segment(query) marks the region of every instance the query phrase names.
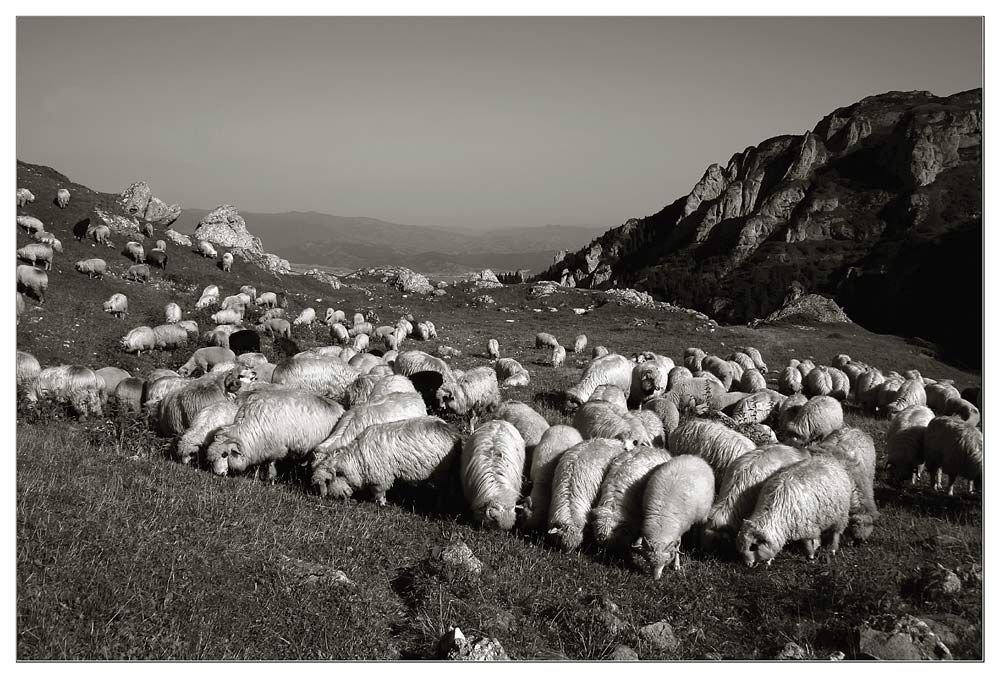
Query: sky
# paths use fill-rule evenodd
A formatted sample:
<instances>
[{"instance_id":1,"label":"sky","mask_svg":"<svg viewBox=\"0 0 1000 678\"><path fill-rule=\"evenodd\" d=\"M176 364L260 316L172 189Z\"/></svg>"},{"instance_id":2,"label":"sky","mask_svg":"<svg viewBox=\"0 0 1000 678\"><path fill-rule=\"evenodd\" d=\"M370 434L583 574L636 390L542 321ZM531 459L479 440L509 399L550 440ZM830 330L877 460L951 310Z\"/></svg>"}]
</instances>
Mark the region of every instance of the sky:
<instances>
[{"instance_id":1,"label":"sky","mask_svg":"<svg viewBox=\"0 0 1000 678\"><path fill-rule=\"evenodd\" d=\"M942 96L982 85L982 21L977 18L608 18L552 17L449 18L427 17L140 17L18 18L17 23L17 159L50 166L95 190L115 192L142 178L162 200L201 209L229 203L246 212L312 211L473 230L550 224L614 226L655 212L690 190L707 166L777 134L801 134L834 109L887 90L927 90Z\"/></svg>"}]
</instances>

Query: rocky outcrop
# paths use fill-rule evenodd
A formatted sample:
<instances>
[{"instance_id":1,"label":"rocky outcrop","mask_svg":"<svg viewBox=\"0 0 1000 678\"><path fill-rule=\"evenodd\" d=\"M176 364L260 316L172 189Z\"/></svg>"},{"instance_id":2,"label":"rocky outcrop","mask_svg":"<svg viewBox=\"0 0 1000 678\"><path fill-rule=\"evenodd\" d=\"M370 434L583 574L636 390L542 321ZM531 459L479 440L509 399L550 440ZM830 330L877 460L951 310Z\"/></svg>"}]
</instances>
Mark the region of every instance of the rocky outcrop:
<instances>
[{"instance_id":1,"label":"rocky outcrop","mask_svg":"<svg viewBox=\"0 0 1000 678\"><path fill-rule=\"evenodd\" d=\"M858 648L863 658L906 661L935 660L951 660L952 656L950 650L925 621L911 615L904 615L899 618L884 616L866 621L857 631Z\"/></svg>"},{"instance_id":2,"label":"rocky outcrop","mask_svg":"<svg viewBox=\"0 0 1000 678\"><path fill-rule=\"evenodd\" d=\"M391 286L404 293L413 293L425 295L434 293L434 289L426 277L406 268L395 266L382 266L378 267L360 269L344 278L351 280L373 278L383 283Z\"/></svg>"},{"instance_id":3,"label":"rocky outcrop","mask_svg":"<svg viewBox=\"0 0 1000 678\"><path fill-rule=\"evenodd\" d=\"M128 218L110 211L106 211L99 207L95 207L95 212L100 221L107 225L113 233L143 238L139 221L134 217Z\"/></svg>"},{"instance_id":4,"label":"rocky outcrop","mask_svg":"<svg viewBox=\"0 0 1000 678\"><path fill-rule=\"evenodd\" d=\"M221 205L205 216L199 223L194 232L194 237L199 240L205 240L222 247L229 248L236 257L270 272L281 275L289 273L291 269L289 262L273 254L265 252L260 238L252 235L249 231L245 221L233 205Z\"/></svg>"},{"instance_id":5,"label":"rocky outcrop","mask_svg":"<svg viewBox=\"0 0 1000 678\"><path fill-rule=\"evenodd\" d=\"M469 275L469 281L477 288L481 288L486 289L503 287L503 283L501 283L495 274L491 269L486 269Z\"/></svg>"},{"instance_id":6,"label":"rocky outcrop","mask_svg":"<svg viewBox=\"0 0 1000 678\"><path fill-rule=\"evenodd\" d=\"M766 324L782 321L835 323L850 323L851 319L847 315L833 300L817 294L807 294L796 299L769 315L763 321L754 321L751 325Z\"/></svg>"},{"instance_id":7,"label":"rocky outcrop","mask_svg":"<svg viewBox=\"0 0 1000 678\"><path fill-rule=\"evenodd\" d=\"M153 195L149 186L144 180L132 184L119 195L119 203L123 211L127 214L161 226L169 226L178 218L182 211L179 205L166 203Z\"/></svg>"},{"instance_id":8,"label":"rocky outcrop","mask_svg":"<svg viewBox=\"0 0 1000 678\"><path fill-rule=\"evenodd\" d=\"M311 269L304 272L304 275L312 277L328 285L335 290L339 290L342 286L339 280L334 276L319 269Z\"/></svg>"}]
</instances>

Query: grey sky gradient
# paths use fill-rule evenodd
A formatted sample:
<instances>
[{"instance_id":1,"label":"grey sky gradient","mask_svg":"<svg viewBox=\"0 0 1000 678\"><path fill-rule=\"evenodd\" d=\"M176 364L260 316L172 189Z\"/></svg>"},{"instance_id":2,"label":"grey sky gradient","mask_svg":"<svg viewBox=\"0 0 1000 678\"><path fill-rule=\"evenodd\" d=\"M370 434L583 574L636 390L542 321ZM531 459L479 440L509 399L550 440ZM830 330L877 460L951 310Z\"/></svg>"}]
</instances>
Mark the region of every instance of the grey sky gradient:
<instances>
[{"instance_id":1,"label":"grey sky gradient","mask_svg":"<svg viewBox=\"0 0 1000 678\"><path fill-rule=\"evenodd\" d=\"M20 18L17 23L17 156L22 160L49 165L96 190L115 191L142 177L162 199L204 209L227 202L247 211L315 210L334 214L475 229L555 223L616 226L629 217L649 215L690 189L707 165L779 133L802 133L835 108L883 91L921 89L944 95L982 85L982 21L977 18L435 18L94 18Z\"/></svg>"}]
</instances>

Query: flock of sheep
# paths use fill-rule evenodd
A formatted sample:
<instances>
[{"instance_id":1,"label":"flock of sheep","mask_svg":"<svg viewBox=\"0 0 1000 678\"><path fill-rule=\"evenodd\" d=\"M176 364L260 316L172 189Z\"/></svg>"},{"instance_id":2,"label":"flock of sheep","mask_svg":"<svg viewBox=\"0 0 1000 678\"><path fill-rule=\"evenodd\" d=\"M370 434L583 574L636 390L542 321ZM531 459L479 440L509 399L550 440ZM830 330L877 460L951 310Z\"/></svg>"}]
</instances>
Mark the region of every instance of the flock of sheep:
<instances>
[{"instance_id":1,"label":"flock of sheep","mask_svg":"<svg viewBox=\"0 0 1000 678\"><path fill-rule=\"evenodd\" d=\"M367 494L381 505L397 482L427 486L445 498L454 484L475 523L503 530L543 531L560 550L578 549L587 534L600 546L631 552L636 564L658 579L667 565L679 568L682 537L689 532L704 549L738 553L747 564L768 563L790 542L801 542L810 559L825 540L834 554L842 538L866 540L879 516L873 493L876 451L870 435L844 424L843 402L891 418L886 449L891 481L914 483L925 468L938 490L946 473L950 494L958 477L978 485L983 479L978 388L960 393L949 380L929 380L915 371L887 373L837 354L828 367L794 359L777 374L777 391L768 387L768 368L758 350L743 346L724 358L688 348L679 366L669 357L648 352L627 357L597 346L576 383L562 395L573 425L552 425L528 403L502 399L501 388L529 384L530 373L492 338L485 347L491 363L462 371L426 351L402 349L405 341L436 338L435 324L408 316L377 328L363 315L328 309L322 322L310 307L289 322L285 297L246 285L229 297L210 284L194 307L214 309L216 327L200 336L204 343L179 370L156 369L142 379L115 367L41 366L31 354L17 351L17 384L20 397L31 403L46 399L66 403L78 416L101 415L109 404L146 418L158 434L172 439L174 459L226 476L259 470L274 479L280 462L309 463L312 488L323 497L344 499ZM128 352L181 349L199 342L199 327L170 302L162 326L133 328L120 340ZM289 352L292 325L326 324L331 342L273 363L261 351L261 333ZM534 346L552 349L552 365L563 365L567 352L550 333L538 333ZM103 309L121 318L129 310L125 295L115 294ZM585 335L572 342L575 354L586 350Z\"/></svg>"}]
</instances>

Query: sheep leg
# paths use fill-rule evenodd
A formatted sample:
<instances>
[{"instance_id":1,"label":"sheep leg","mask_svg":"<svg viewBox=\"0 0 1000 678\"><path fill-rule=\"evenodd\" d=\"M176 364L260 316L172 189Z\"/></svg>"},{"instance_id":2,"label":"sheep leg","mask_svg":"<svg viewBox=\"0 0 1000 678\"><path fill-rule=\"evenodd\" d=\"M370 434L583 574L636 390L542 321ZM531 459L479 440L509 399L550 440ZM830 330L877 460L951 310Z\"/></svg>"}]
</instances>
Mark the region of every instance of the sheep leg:
<instances>
[{"instance_id":1,"label":"sheep leg","mask_svg":"<svg viewBox=\"0 0 1000 678\"><path fill-rule=\"evenodd\" d=\"M954 488L955 484L958 479L958 476L954 475L949 476L949 481L947 487L947 496L954 496Z\"/></svg>"},{"instance_id":2,"label":"sheep leg","mask_svg":"<svg viewBox=\"0 0 1000 678\"><path fill-rule=\"evenodd\" d=\"M803 541L807 556L809 560L814 560L816 552L820 546L820 538L810 538Z\"/></svg>"},{"instance_id":3,"label":"sheep leg","mask_svg":"<svg viewBox=\"0 0 1000 678\"><path fill-rule=\"evenodd\" d=\"M943 471L940 467L934 471L932 475L933 479L933 491L941 491L943 484Z\"/></svg>"},{"instance_id":4,"label":"sheep leg","mask_svg":"<svg viewBox=\"0 0 1000 678\"><path fill-rule=\"evenodd\" d=\"M679 550L677 550L674 555L672 568L676 571L681 569L680 554Z\"/></svg>"},{"instance_id":5,"label":"sheep leg","mask_svg":"<svg viewBox=\"0 0 1000 678\"><path fill-rule=\"evenodd\" d=\"M273 484L276 480L278 474L276 464L274 461L270 461L267 466L266 479Z\"/></svg>"},{"instance_id":6,"label":"sheep leg","mask_svg":"<svg viewBox=\"0 0 1000 678\"><path fill-rule=\"evenodd\" d=\"M830 547L830 551L831 555L835 555L839 548L842 531L834 531L831 540Z\"/></svg>"}]
</instances>

